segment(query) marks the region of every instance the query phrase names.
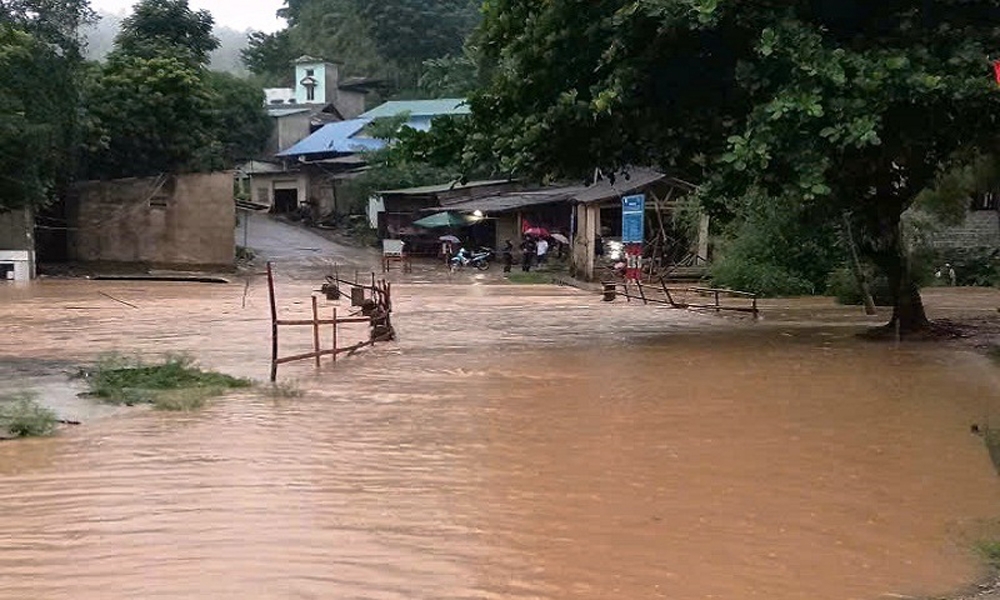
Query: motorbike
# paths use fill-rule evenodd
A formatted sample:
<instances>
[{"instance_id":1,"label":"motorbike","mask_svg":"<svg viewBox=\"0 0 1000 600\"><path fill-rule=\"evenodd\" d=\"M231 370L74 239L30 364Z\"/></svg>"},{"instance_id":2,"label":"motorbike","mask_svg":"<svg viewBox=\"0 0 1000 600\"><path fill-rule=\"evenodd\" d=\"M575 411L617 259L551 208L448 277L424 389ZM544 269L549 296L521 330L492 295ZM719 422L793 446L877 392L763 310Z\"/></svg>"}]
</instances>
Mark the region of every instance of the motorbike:
<instances>
[{"instance_id":1,"label":"motorbike","mask_svg":"<svg viewBox=\"0 0 1000 600\"><path fill-rule=\"evenodd\" d=\"M495 259L495 252L491 249L483 247L476 251L471 253L467 250L463 248L450 260L450 268L452 272L456 271L462 267L471 266L479 270L484 271L490 269L490 263Z\"/></svg>"}]
</instances>

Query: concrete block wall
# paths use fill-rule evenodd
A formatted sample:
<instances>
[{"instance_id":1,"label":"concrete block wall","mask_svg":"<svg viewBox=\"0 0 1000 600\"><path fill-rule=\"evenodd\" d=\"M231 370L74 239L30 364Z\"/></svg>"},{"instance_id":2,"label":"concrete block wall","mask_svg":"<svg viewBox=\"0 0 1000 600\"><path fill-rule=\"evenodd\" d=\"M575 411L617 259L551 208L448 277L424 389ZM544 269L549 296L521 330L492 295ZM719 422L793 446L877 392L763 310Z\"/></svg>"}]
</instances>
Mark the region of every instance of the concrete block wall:
<instances>
[{"instance_id":1,"label":"concrete block wall","mask_svg":"<svg viewBox=\"0 0 1000 600\"><path fill-rule=\"evenodd\" d=\"M966 220L961 226L943 229L930 236L931 242L935 247L948 248L1000 247L1000 212L989 210L984 211L972 211L968 213Z\"/></svg>"},{"instance_id":2,"label":"concrete block wall","mask_svg":"<svg viewBox=\"0 0 1000 600\"><path fill-rule=\"evenodd\" d=\"M70 225L68 253L72 261L91 263L130 264L162 268L233 269L235 257L235 211L232 173L223 172L81 183L67 207Z\"/></svg>"}]
</instances>

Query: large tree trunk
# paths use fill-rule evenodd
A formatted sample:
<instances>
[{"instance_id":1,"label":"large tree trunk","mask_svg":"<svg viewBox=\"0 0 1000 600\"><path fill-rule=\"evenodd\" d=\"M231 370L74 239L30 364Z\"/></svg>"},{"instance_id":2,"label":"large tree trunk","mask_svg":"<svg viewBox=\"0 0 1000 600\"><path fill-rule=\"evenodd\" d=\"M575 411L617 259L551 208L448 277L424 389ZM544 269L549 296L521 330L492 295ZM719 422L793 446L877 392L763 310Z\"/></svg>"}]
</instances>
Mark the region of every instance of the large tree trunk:
<instances>
[{"instance_id":1,"label":"large tree trunk","mask_svg":"<svg viewBox=\"0 0 1000 600\"><path fill-rule=\"evenodd\" d=\"M878 248L873 258L887 276L894 307L892 318L887 327L903 336L927 330L930 324L926 316L918 285L914 280L908 255L905 246L902 232L901 213L896 211L895 214L881 216L879 220L879 235Z\"/></svg>"}]
</instances>

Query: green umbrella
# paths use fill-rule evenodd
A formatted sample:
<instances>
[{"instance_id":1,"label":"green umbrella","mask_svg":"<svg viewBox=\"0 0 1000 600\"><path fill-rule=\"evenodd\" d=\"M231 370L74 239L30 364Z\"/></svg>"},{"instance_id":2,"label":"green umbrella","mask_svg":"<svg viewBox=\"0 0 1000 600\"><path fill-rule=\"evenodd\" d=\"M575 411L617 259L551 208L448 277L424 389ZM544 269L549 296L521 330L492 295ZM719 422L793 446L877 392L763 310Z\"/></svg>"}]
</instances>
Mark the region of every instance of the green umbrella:
<instances>
[{"instance_id":1,"label":"green umbrella","mask_svg":"<svg viewBox=\"0 0 1000 600\"><path fill-rule=\"evenodd\" d=\"M425 217L413 222L413 225L429 229L447 227L457 227L469 224L470 221L468 217L451 212L443 212Z\"/></svg>"}]
</instances>

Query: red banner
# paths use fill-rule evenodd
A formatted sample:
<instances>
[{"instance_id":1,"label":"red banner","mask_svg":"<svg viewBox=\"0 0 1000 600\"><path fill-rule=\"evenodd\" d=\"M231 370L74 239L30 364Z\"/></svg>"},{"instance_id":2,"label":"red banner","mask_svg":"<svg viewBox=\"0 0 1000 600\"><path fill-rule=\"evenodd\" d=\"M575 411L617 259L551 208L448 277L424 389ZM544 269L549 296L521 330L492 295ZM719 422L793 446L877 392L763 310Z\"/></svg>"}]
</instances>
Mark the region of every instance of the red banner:
<instances>
[{"instance_id":1,"label":"red banner","mask_svg":"<svg viewBox=\"0 0 1000 600\"><path fill-rule=\"evenodd\" d=\"M626 264L626 279L630 281L640 281L642 276L642 260L643 248L642 244L629 244L625 246Z\"/></svg>"},{"instance_id":2,"label":"red banner","mask_svg":"<svg viewBox=\"0 0 1000 600\"><path fill-rule=\"evenodd\" d=\"M1000 60L997 60L993 62L993 63L995 78L999 86L1000 84Z\"/></svg>"}]
</instances>

